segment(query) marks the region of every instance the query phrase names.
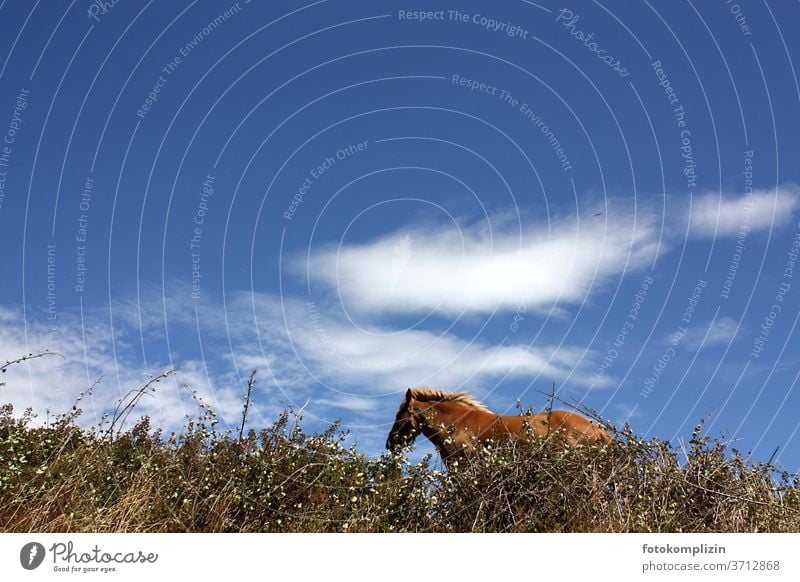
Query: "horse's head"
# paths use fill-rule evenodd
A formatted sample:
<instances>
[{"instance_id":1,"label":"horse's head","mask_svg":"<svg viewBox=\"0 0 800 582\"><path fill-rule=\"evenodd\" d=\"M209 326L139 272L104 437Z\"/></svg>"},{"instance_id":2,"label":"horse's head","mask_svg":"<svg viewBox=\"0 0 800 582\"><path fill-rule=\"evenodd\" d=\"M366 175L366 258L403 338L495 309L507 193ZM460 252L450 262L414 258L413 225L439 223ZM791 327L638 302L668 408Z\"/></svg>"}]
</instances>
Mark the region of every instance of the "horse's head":
<instances>
[{"instance_id":1,"label":"horse's head","mask_svg":"<svg viewBox=\"0 0 800 582\"><path fill-rule=\"evenodd\" d=\"M406 393L405 398L399 409L394 423L386 441L386 448L391 451L395 451L400 448L411 444L422 430L421 423L421 419L418 411L414 410L413 403L413 395L411 389L408 389Z\"/></svg>"}]
</instances>

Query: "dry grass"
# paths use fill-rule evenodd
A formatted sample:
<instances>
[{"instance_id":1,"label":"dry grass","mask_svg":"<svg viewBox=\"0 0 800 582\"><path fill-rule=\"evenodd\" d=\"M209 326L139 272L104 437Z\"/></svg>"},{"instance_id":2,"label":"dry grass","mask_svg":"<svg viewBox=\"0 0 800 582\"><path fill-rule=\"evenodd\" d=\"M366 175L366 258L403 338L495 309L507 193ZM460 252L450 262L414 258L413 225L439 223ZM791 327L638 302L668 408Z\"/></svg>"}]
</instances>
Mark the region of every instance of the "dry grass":
<instances>
[{"instance_id":1,"label":"dry grass","mask_svg":"<svg viewBox=\"0 0 800 582\"><path fill-rule=\"evenodd\" d=\"M306 434L290 410L267 429L236 435L215 430L214 413L207 408L179 434L165 435L151 428L146 418L118 435L100 427L90 431L76 426L77 408L44 427L35 427L30 411L17 416L9 405L0 408L0 532L227 532L436 531L440 532L643 531L687 532L800 531L800 479L777 471L772 465L749 462L717 440L703 436L698 425L685 451L677 452L667 442L640 439L627 428L614 434L618 443L609 447L567 446L541 440L483 447L447 475L433 469L428 460L413 465L402 454L372 459L343 444L344 432L334 425L321 434Z\"/></svg>"}]
</instances>

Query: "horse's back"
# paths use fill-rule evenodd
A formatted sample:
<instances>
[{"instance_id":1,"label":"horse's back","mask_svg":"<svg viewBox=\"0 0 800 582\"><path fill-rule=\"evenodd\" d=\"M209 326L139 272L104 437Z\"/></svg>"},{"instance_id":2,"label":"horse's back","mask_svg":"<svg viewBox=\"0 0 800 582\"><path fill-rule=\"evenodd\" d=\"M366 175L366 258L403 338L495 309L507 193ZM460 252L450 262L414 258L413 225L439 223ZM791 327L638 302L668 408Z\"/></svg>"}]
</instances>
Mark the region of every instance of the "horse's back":
<instances>
[{"instance_id":1,"label":"horse's back","mask_svg":"<svg viewBox=\"0 0 800 582\"><path fill-rule=\"evenodd\" d=\"M551 419L549 423L551 429L563 429L577 441L586 440L592 442L602 442L609 443L613 440L608 433L604 429L583 416L575 412L559 410L550 412ZM547 416L549 413L543 413L542 416Z\"/></svg>"},{"instance_id":2,"label":"horse's back","mask_svg":"<svg viewBox=\"0 0 800 582\"><path fill-rule=\"evenodd\" d=\"M577 413L563 410L554 410L550 412L531 415L507 417L502 417L503 423L508 427L509 431L523 437L530 431L534 436L543 437L562 430L566 441L572 444L582 441L609 443L613 440L605 430L588 419Z\"/></svg>"}]
</instances>

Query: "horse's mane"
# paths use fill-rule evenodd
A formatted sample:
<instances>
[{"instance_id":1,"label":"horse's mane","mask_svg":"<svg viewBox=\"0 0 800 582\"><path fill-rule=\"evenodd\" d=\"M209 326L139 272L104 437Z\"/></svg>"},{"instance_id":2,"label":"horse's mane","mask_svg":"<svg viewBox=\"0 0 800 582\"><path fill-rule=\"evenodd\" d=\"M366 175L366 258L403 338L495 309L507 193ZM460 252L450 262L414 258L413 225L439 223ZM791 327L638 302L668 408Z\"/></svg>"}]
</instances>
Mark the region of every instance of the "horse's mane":
<instances>
[{"instance_id":1,"label":"horse's mane","mask_svg":"<svg viewBox=\"0 0 800 582\"><path fill-rule=\"evenodd\" d=\"M435 401L440 402L445 401L459 403L474 409L485 412L491 412L482 403L466 392L453 392L425 387L418 387L410 389L413 398L424 402Z\"/></svg>"}]
</instances>

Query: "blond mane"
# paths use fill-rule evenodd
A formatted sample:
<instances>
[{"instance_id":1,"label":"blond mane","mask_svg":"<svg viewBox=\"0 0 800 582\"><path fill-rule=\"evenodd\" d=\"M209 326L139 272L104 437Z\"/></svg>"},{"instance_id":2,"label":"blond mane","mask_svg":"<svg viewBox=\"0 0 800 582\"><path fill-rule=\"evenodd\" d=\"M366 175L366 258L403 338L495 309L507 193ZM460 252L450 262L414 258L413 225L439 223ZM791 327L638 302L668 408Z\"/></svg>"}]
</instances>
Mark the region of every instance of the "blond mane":
<instances>
[{"instance_id":1,"label":"blond mane","mask_svg":"<svg viewBox=\"0 0 800 582\"><path fill-rule=\"evenodd\" d=\"M466 392L453 392L425 387L411 388L412 398L425 402L435 401L440 402L455 402L480 411L491 413L482 403Z\"/></svg>"}]
</instances>

